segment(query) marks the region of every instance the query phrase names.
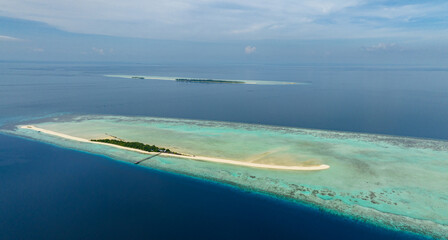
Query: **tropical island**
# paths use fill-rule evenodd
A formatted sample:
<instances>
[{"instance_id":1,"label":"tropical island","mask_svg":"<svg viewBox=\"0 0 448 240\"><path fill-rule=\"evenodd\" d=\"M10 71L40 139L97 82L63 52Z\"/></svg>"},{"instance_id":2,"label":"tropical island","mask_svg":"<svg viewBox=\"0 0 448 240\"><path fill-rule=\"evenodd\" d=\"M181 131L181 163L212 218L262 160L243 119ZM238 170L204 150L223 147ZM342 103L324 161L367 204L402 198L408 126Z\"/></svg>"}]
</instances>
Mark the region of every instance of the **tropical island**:
<instances>
[{"instance_id":1,"label":"tropical island","mask_svg":"<svg viewBox=\"0 0 448 240\"><path fill-rule=\"evenodd\" d=\"M18 128L21 129L31 130L38 133L40 135L48 135L60 138L79 142L103 145L145 154L153 154L157 153L159 156L193 160L204 162L217 163L254 168L295 171L316 171L329 169L331 167L325 164L287 165L271 164L248 162L236 160L217 157L199 156L189 154L177 153L165 148L159 148L154 145L150 145L138 142L127 142L122 140L110 139L89 140L87 139L58 132L31 125L23 125Z\"/></svg>"},{"instance_id":2,"label":"tropical island","mask_svg":"<svg viewBox=\"0 0 448 240\"><path fill-rule=\"evenodd\" d=\"M238 84L242 84L245 83L241 81L227 80L223 80L209 79L205 79L181 78L176 78L176 81L180 82L184 82L201 83L223 83Z\"/></svg>"},{"instance_id":3,"label":"tropical island","mask_svg":"<svg viewBox=\"0 0 448 240\"><path fill-rule=\"evenodd\" d=\"M132 75L113 75L107 74L106 77L122 78L129 79L153 80L174 81L180 82L203 83L220 83L239 84L262 85L307 85L312 84L309 82L295 82L277 81L255 80L246 80L224 79L202 78L179 77L165 76Z\"/></svg>"},{"instance_id":4,"label":"tropical island","mask_svg":"<svg viewBox=\"0 0 448 240\"><path fill-rule=\"evenodd\" d=\"M212 79L208 79L192 78L175 78L174 80L178 82L182 82L199 83L220 83L239 84L243 84L246 82L242 81L230 80ZM139 76L131 76L132 79L145 79L145 77Z\"/></svg>"}]
</instances>

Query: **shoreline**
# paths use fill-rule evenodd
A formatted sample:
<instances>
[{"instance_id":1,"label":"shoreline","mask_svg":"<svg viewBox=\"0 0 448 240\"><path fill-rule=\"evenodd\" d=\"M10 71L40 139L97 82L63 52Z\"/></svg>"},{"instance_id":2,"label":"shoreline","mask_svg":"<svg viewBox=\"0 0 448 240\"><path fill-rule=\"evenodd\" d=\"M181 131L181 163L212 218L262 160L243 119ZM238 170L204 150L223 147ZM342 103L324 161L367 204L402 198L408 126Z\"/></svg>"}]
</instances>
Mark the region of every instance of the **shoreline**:
<instances>
[{"instance_id":1,"label":"shoreline","mask_svg":"<svg viewBox=\"0 0 448 240\"><path fill-rule=\"evenodd\" d=\"M126 147L121 146L107 143L90 141L90 140L73 136L37 127L29 125L18 126L23 129L27 129L36 131L66 139L81 142L108 146L130 151L151 155L158 154L161 156L188 159L192 160L228 164L246 167L260 168L264 169L279 170L302 171L312 171L325 170L330 168L330 166L324 164L312 166L290 166L274 165L244 162L234 160L217 158L212 157L198 156L194 156L180 155L167 153L153 152L149 152L138 149Z\"/></svg>"}]
</instances>

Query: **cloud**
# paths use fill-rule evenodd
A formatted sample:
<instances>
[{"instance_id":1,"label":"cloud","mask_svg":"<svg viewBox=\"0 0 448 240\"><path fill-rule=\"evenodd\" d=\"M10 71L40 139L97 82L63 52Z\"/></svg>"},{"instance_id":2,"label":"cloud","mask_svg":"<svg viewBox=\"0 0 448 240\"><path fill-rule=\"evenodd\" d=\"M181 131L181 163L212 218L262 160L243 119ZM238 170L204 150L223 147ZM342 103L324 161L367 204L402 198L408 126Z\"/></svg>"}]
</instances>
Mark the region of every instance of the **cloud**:
<instances>
[{"instance_id":1,"label":"cloud","mask_svg":"<svg viewBox=\"0 0 448 240\"><path fill-rule=\"evenodd\" d=\"M22 41L22 39L17 38L9 36L1 35L0 36L0 41Z\"/></svg>"},{"instance_id":2,"label":"cloud","mask_svg":"<svg viewBox=\"0 0 448 240\"><path fill-rule=\"evenodd\" d=\"M258 24L254 24L256 25L253 25L246 27L242 29L236 29L229 32L232 34L242 34L254 32L261 30L261 29L266 27L266 25Z\"/></svg>"},{"instance_id":3,"label":"cloud","mask_svg":"<svg viewBox=\"0 0 448 240\"><path fill-rule=\"evenodd\" d=\"M294 39L333 39L402 37L407 38L411 37L422 38L426 36L448 38L447 14L448 10L448 1L404 1L382 0L280 0L276 1L266 0L249 0L245 1L235 0L167 0L163 1L149 0L83 0L71 1L49 0L1 0L0 7L2 16L43 22L70 32L126 37L151 38L159 39L211 41L222 40Z\"/></svg>"},{"instance_id":4,"label":"cloud","mask_svg":"<svg viewBox=\"0 0 448 240\"><path fill-rule=\"evenodd\" d=\"M384 51L401 51L402 49L395 43L379 43L374 45L362 48L364 49L364 50L369 52Z\"/></svg>"},{"instance_id":5,"label":"cloud","mask_svg":"<svg viewBox=\"0 0 448 240\"><path fill-rule=\"evenodd\" d=\"M104 49L100 48L93 47L92 50L94 52L100 55L104 55L105 53Z\"/></svg>"},{"instance_id":6,"label":"cloud","mask_svg":"<svg viewBox=\"0 0 448 240\"><path fill-rule=\"evenodd\" d=\"M246 54L251 54L255 52L256 51L256 47L254 46L246 46L245 49L244 48Z\"/></svg>"}]
</instances>

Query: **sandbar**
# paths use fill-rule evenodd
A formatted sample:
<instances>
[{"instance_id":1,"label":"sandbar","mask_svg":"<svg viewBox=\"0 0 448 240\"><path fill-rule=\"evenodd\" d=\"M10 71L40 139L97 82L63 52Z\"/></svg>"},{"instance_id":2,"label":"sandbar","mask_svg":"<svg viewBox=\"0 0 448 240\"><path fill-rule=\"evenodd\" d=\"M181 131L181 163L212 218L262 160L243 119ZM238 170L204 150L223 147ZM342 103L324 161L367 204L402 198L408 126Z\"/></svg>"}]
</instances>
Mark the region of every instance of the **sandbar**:
<instances>
[{"instance_id":1,"label":"sandbar","mask_svg":"<svg viewBox=\"0 0 448 240\"><path fill-rule=\"evenodd\" d=\"M279 170L302 171L310 171L325 170L330 168L330 166L324 164L309 166L287 166L266 164L246 162L243 162L234 160L217 158L211 157L201 156L181 155L168 153L150 152L145 151L138 149L130 148L107 143L91 141L90 140L61 133L41 128L31 125L23 125L25 126L20 126L20 128L32 130L62 138L80 142L103 145L141 153L151 155L156 154L160 154L161 156L179 158L218 163L235 165L240 166L257 168Z\"/></svg>"}]
</instances>

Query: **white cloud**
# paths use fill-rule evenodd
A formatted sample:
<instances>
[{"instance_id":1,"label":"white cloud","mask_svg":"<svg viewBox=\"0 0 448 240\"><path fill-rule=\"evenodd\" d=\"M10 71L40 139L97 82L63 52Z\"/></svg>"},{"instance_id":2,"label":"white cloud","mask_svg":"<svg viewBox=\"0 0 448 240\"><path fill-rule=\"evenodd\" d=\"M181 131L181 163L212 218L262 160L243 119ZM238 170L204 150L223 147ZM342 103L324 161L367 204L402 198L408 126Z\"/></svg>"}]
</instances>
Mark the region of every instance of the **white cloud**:
<instances>
[{"instance_id":1,"label":"white cloud","mask_svg":"<svg viewBox=\"0 0 448 240\"><path fill-rule=\"evenodd\" d=\"M230 31L233 34L240 34L249 33L261 30L263 28L267 26L263 24L255 24L250 26L249 26L242 29L238 29Z\"/></svg>"},{"instance_id":2,"label":"white cloud","mask_svg":"<svg viewBox=\"0 0 448 240\"><path fill-rule=\"evenodd\" d=\"M0 41L22 41L22 39L17 38L9 36L1 35L0 36Z\"/></svg>"},{"instance_id":3,"label":"white cloud","mask_svg":"<svg viewBox=\"0 0 448 240\"><path fill-rule=\"evenodd\" d=\"M254 46L246 46L244 50L246 54L251 54L255 52L256 51L256 47Z\"/></svg>"},{"instance_id":4,"label":"white cloud","mask_svg":"<svg viewBox=\"0 0 448 240\"><path fill-rule=\"evenodd\" d=\"M438 1L415 4L391 4L392 0L277 0L168 0L161 1L151 0L83 0L71 1L49 0L2 0L0 3L1 15L8 17L21 18L43 22L71 32L117 36L185 40L201 40L205 41L243 39L314 39L337 38L371 38L394 37L420 37L437 35L448 38L448 28L446 24L448 4ZM420 18L423 27L416 29L415 24L405 24ZM438 18L444 20L434 23L430 21Z\"/></svg>"}]
</instances>

